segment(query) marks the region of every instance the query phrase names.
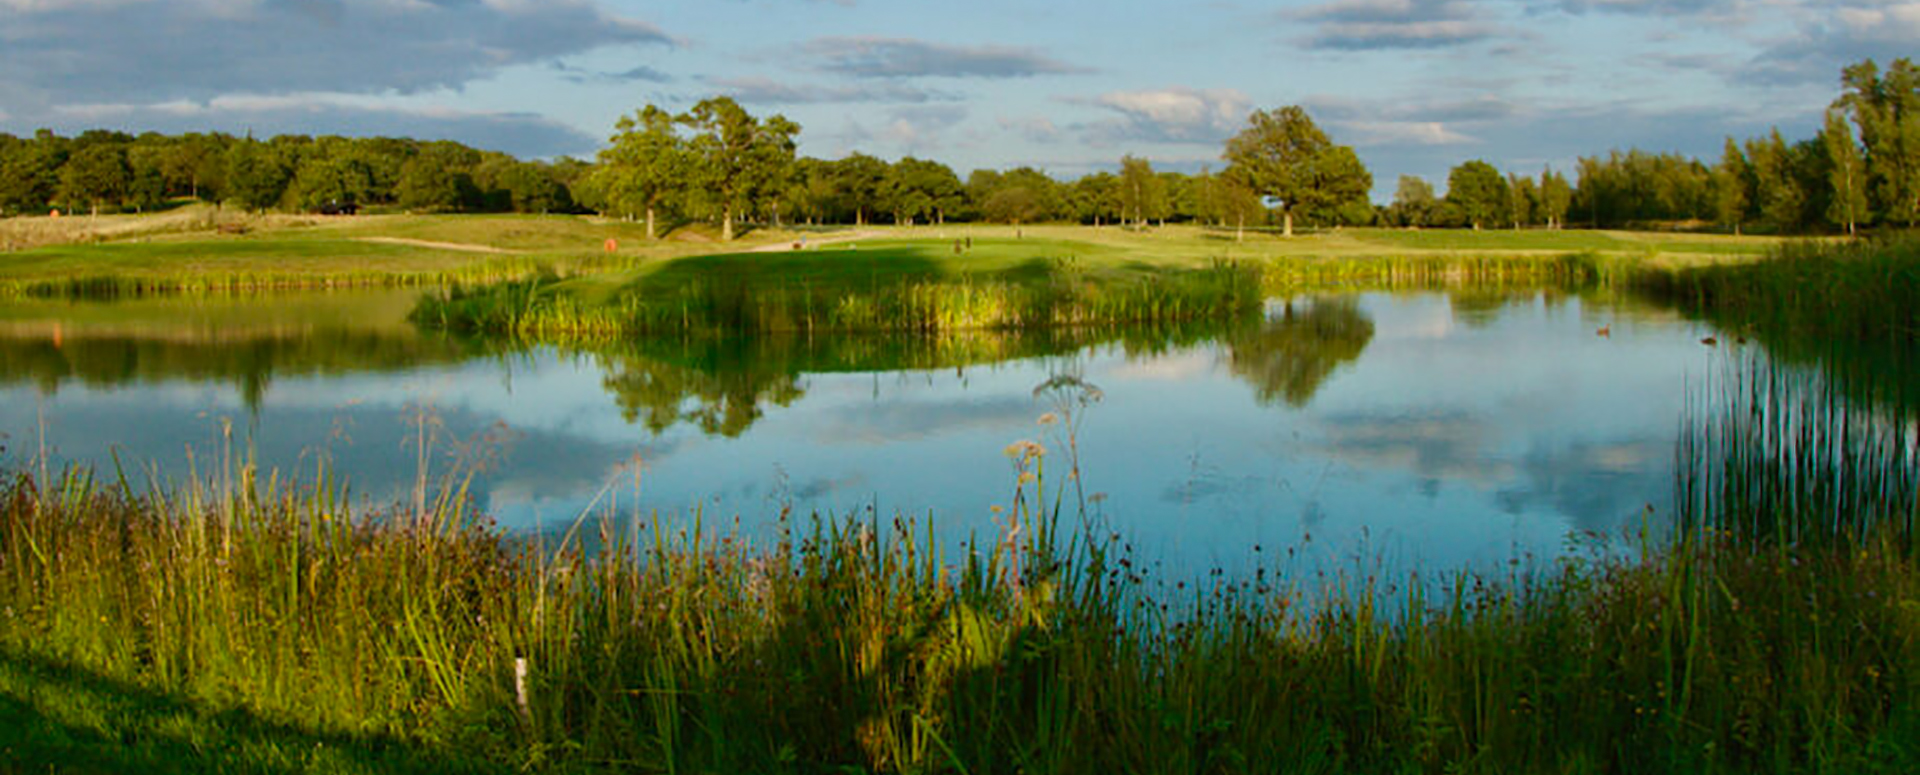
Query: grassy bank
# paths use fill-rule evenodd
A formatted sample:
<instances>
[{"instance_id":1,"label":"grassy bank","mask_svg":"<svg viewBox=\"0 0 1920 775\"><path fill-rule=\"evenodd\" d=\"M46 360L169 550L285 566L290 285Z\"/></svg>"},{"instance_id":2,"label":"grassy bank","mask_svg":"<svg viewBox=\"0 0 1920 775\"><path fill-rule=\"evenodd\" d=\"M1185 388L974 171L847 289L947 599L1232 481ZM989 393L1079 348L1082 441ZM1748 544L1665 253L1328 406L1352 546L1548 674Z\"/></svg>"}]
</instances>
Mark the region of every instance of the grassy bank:
<instances>
[{"instance_id":1,"label":"grassy bank","mask_svg":"<svg viewBox=\"0 0 1920 775\"><path fill-rule=\"evenodd\" d=\"M959 330L1131 324L1242 317L1266 298L1334 288L1476 287L1549 284L1579 286L1611 281L1640 265L1642 260L1596 254L1428 254L1403 257L1288 257L1231 259L1219 244L1202 253L1142 249L1142 245L1023 235L1014 237L861 241L812 249L697 256L616 272L569 278L548 277L469 288L453 288L424 298L413 319L431 327L553 341L652 334L763 334L864 331L936 333Z\"/></svg>"},{"instance_id":2,"label":"grassy bank","mask_svg":"<svg viewBox=\"0 0 1920 775\"><path fill-rule=\"evenodd\" d=\"M566 275L637 270L651 262L794 243L804 237L813 246L892 240L1070 242L1084 258L1108 255L1163 268L1194 265L1212 258L1342 260L1464 257L1492 258L1583 253L1686 266L1764 252L1774 240L1624 232L1335 230L1288 239L1256 230L1236 239L1236 232L1191 226L1130 230L1111 227L966 225L903 227L753 229L739 242L723 245L707 225L683 225L656 242L645 239L643 225L589 217L493 215L258 216L196 205L164 213L129 216L0 219L0 297L158 293L235 293L264 289L385 286L428 286L524 279L544 268ZM618 245L611 254L603 248L610 238Z\"/></svg>"},{"instance_id":3,"label":"grassy bank","mask_svg":"<svg viewBox=\"0 0 1920 775\"><path fill-rule=\"evenodd\" d=\"M0 486L0 718L0 749L28 771L86 762L282 772L454 768L549 771L754 772L1909 772L1920 763L1920 569L1888 529L1846 544L1744 543L1707 528L1621 554L1495 577L1460 574L1408 584L1365 576L1294 578L1281 560L1248 578L1154 579L1107 539L1062 531L1044 480L1020 483L1011 501L1019 536L968 549L932 545L930 525L853 520L801 526L771 546L648 524L592 523L561 546L515 545L461 506L458 479L382 516L354 518L335 483L293 488L237 466L202 484L154 491L86 476L12 472ZM1051 460L1037 446L1010 447L1019 470L1040 475Z\"/></svg>"},{"instance_id":4,"label":"grassy bank","mask_svg":"<svg viewBox=\"0 0 1920 775\"><path fill-rule=\"evenodd\" d=\"M416 322L449 329L536 338L610 337L663 333L715 335L878 331L932 333L961 330L1113 325L1230 318L1255 311L1263 297L1259 267L1217 259L1190 258L1161 260L1125 254L1096 244L1060 240L983 238L976 240L881 240L771 253L735 253L683 259L629 271L569 279L543 278L428 296L414 314Z\"/></svg>"}]
</instances>

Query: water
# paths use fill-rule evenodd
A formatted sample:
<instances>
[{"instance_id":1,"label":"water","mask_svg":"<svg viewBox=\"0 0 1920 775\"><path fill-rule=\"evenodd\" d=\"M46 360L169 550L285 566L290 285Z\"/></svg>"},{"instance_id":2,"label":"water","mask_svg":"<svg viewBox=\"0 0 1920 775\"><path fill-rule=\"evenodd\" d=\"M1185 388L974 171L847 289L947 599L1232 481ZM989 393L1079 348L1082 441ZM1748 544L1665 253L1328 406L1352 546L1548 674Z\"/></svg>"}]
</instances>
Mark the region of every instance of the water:
<instances>
[{"instance_id":1,"label":"water","mask_svg":"<svg viewBox=\"0 0 1920 775\"><path fill-rule=\"evenodd\" d=\"M1672 498L1674 445L1687 392L1736 344L1702 345L1711 330L1659 310L1544 290L1513 293L1366 293L1274 301L1260 326L1113 335L1079 332L921 344L874 338L730 345L645 342L596 352L501 348L418 333L402 321L411 293L312 294L230 301L28 302L0 311L0 425L7 463L19 465L37 452L111 469L113 456L148 476L179 477L237 455L305 477L325 461L370 505L404 501L424 467L432 477L465 460L481 504L511 530L554 530L607 505L764 535L779 511L932 515L948 539L996 536L1017 481L1006 447L1024 438L1044 444L1050 484L1065 482L1068 422L1040 423L1050 413L1073 424L1090 518L1133 543L1136 553L1179 569L1238 568L1292 552L1299 562L1445 569L1555 556L1592 536L1615 536L1667 511Z\"/></svg>"}]
</instances>

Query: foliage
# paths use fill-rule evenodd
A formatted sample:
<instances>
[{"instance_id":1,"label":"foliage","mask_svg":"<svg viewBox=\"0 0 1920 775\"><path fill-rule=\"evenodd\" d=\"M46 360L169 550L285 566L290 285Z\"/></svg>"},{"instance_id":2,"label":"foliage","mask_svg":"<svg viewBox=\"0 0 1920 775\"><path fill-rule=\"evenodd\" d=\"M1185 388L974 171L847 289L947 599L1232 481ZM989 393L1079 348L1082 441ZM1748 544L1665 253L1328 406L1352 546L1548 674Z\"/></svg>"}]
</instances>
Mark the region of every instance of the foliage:
<instances>
[{"instance_id":1,"label":"foliage","mask_svg":"<svg viewBox=\"0 0 1920 775\"><path fill-rule=\"evenodd\" d=\"M1285 223L1285 233L1291 236L1293 215L1300 210L1333 210L1358 197L1364 197L1372 184L1372 178L1350 147L1334 145L1301 107L1289 106L1272 111L1255 111L1248 119L1249 126L1228 141L1223 157L1252 190L1261 195L1276 198Z\"/></svg>"},{"instance_id":2,"label":"foliage","mask_svg":"<svg viewBox=\"0 0 1920 775\"><path fill-rule=\"evenodd\" d=\"M1449 176L1446 200L1463 214L1472 227L1477 230L1488 224L1496 224L1506 219L1508 211L1508 187L1500 173L1491 164L1474 159L1452 169Z\"/></svg>"}]
</instances>

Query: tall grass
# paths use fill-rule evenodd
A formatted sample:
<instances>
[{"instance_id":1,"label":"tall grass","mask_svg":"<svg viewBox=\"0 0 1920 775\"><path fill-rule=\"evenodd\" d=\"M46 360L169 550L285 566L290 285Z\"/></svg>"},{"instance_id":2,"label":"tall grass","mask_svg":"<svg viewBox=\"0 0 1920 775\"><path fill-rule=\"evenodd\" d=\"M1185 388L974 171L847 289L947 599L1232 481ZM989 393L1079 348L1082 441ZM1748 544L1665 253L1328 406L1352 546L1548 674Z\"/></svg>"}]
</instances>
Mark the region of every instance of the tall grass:
<instances>
[{"instance_id":1,"label":"tall grass","mask_svg":"<svg viewBox=\"0 0 1920 775\"><path fill-rule=\"evenodd\" d=\"M1773 338L1813 338L1823 340L1879 340L1910 344L1920 337L1920 237L1901 232L1878 240L1786 243L1765 258L1751 262L1644 273L1636 277L1636 286L1644 293L1706 317L1721 326Z\"/></svg>"},{"instance_id":2,"label":"tall grass","mask_svg":"<svg viewBox=\"0 0 1920 775\"><path fill-rule=\"evenodd\" d=\"M282 269L263 261L257 267L211 271L184 269L179 271L114 274L78 274L56 278L0 280L0 297L102 301L160 296L248 296L270 291L375 288L438 288L451 285L489 283L509 283L539 276L552 277L631 269L645 263L645 257L620 254L586 254L562 261L553 257L499 256L464 261L447 269L388 269L346 266L312 269Z\"/></svg>"},{"instance_id":3,"label":"tall grass","mask_svg":"<svg viewBox=\"0 0 1920 775\"><path fill-rule=\"evenodd\" d=\"M511 541L466 508L458 475L392 510L356 516L344 487L326 477L295 487L233 460L179 487L25 470L0 481L0 649L341 734L379 734L535 771L758 772L1913 772L1920 735L1920 567L1869 532L1844 550L1812 544L1756 553L1714 532L1505 575L1454 574L1403 583L1362 574L1292 577L1283 558L1242 578L1157 579L1116 539L1074 515L1072 446L1010 445L1013 485L993 536L961 546L942 546L927 519L786 519L764 546L735 534L628 518L588 520L560 540Z\"/></svg>"},{"instance_id":4,"label":"tall grass","mask_svg":"<svg viewBox=\"0 0 1920 775\"><path fill-rule=\"evenodd\" d=\"M1916 520L1920 515L1920 414L1911 406L1854 400L1859 391L1847 389L1843 371L1785 364L1757 355L1739 356L1688 408L1676 452L1678 477L1677 515L1684 530L1721 530L1743 543L1801 545L1847 545L1867 537L1891 541L1911 553Z\"/></svg>"},{"instance_id":5,"label":"tall grass","mask_svg":"<svg viewBox=\"0 0 1920 775\"><path fill-rule=\"evenodd\" d=\"M1380 289L1469 287L1483 290L1512 285L1550 284L1565 287L1613 284L1638 266L1628 259L1585 253L1518 255L1478 255L1470 254L1406 257L1326 258L1278 258L1267 262L1262 277L1270 295L1284 296L1331 285L1353 285Z\"/></svg>"},{"instance_id":6,"label":"tall grass","mask_svg":"<svg viewBox=\"0 0 1920 775\"><path fill-rule=\"evenodd\" d=\"M1111 325L1229 318L1257 309L1263 297L1257 268L1242 263L1216 262L1207 269L1176 272L1140 279L1096 279L1079 273L1068 260L1037 281L912 279L853 287L840 283L818 285L747 281L722 275L697 278L668 292L622 293L610 299L589 301L553 287L559 278L547 276L471 289L456 288L423 297L412 318L420 324L452 330L537 338L617 337L644 334L718 335L873 331L929 333L963 330Z\"/></svg>"}]
</instances>

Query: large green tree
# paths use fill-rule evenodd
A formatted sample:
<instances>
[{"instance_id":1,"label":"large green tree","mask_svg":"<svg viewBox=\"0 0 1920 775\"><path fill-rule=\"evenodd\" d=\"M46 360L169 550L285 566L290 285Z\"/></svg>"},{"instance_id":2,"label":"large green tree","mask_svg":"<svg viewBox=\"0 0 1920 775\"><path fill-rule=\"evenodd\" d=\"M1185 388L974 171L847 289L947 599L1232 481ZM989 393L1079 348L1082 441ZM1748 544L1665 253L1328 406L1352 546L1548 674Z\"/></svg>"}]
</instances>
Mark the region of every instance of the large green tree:
<instances>
[{"instance_id":1,"label":"large green tree","mask_svg":"<svg viewBox=\"0 0 1920 775\"><path fill-rule=\"evenodd\" d=\"M1472 160L1454 167L1449 174L1446 200L1458 208L1475 230L1481 229L1484 225L1501 222L1506 219L1508 199L1508 187L1498 170L1483 160Z\"/></svg>"},{"instance_id":2,"label":"large green tree","mask_svg":"<svg viewBox=\"0 0 1920 775\"><path fill-rule=\"evenodd\" d=\"M868 223L872 214L891 209L888 199L888 181L891 169L885 161L865 153L854 152L832 163L832 179L838 202L836 210L844 214L851 214L855 226L863 226Z\"/></svg>"},{"instance_id":3,"label":"large green tree","mask_svg":"<svg viewBox=\"0 0 1920 775\"><path fill-rule=\"evenodd\" d=\"M657 217L672 202L683 196L691 166L688 143L678 134L675 116L653 105L648 105L631 116L623 116L617 122L609 146L598 154L599 165L588 179L607 211L627 214L644 213L648 239L657 239Z\"/></svg>"},{"instance_id":4,"label":"large green tree","mask_svg":"<svg viewBox=\"0 0 1920 775\"><path fill-rule=\"evenodd\" d=\"M730 97L704 99L678 120L694 132L689 142L691 180L695 181L707 207L720 216L723 242L732 240L738 214L752 211L763 198L775 196L795 161L795 138L801 127L777 114L764 120L754 117Z\"/></svg>"},{"instance_id":5,"label":"large green tree","mask_svg":"<svg viewBox=\"0 0 1920 775\"><path fill-rule=\"evenodd\" d=\"M1874 61L1869 59L1844 69L1842 81L1846 92L1834 103L1849 112L1858 128L1860 140L1865 147L1866 165L1874 204L1888 221L1912 225L1920 221L1920 70L1907 58L1896 59L1883 74Z\"/></svg>"},{"instance_id":6,"label":"large green tree","mask_svg":"<svg viewBox=\"0 0 1920 775\"><path fill-rule=\"evenodd\" d=\"M1256 111L1248 117L1248 126L1228 141L1223 158L1229 162L1229 168L1258 195L1278 199L1286 236L1292 236L1294 215L1301 210L1339 206L1356 188L1362 191L1371 186L1370 174L1362 185L1358 176L1366 171L1350 148L1335 145L1300 106L1289 106L1270 111Z\"/></svg>"},{"instance_id":7,"label":"large green tree","mask_svg":"<svg viewBox=\"0 0 1920 775\"><path fill-rule=\"evenodd\" d=\"M944 223L947 214L959 207L963 194L963 188L956 174L947 165L934 161L905 157L890 167L886 179L887 194L884 198L893 207L896 223L911 224L923 219L937 223Z\"/></svg>"},{"instance_id":8,"label":"large green tree","mask_svg":"<svg viewBox=\"0 0 1920 775\"><path fill-rule=\"evenodd\" d=\"M116 144L97 144L85 147L75 153L61 170L59 197L71 209L83 204L89 206L93 214L97 214L103 202L117 203L127 196L132 175L124 146Z\"/></svg>"}]
</instances>

